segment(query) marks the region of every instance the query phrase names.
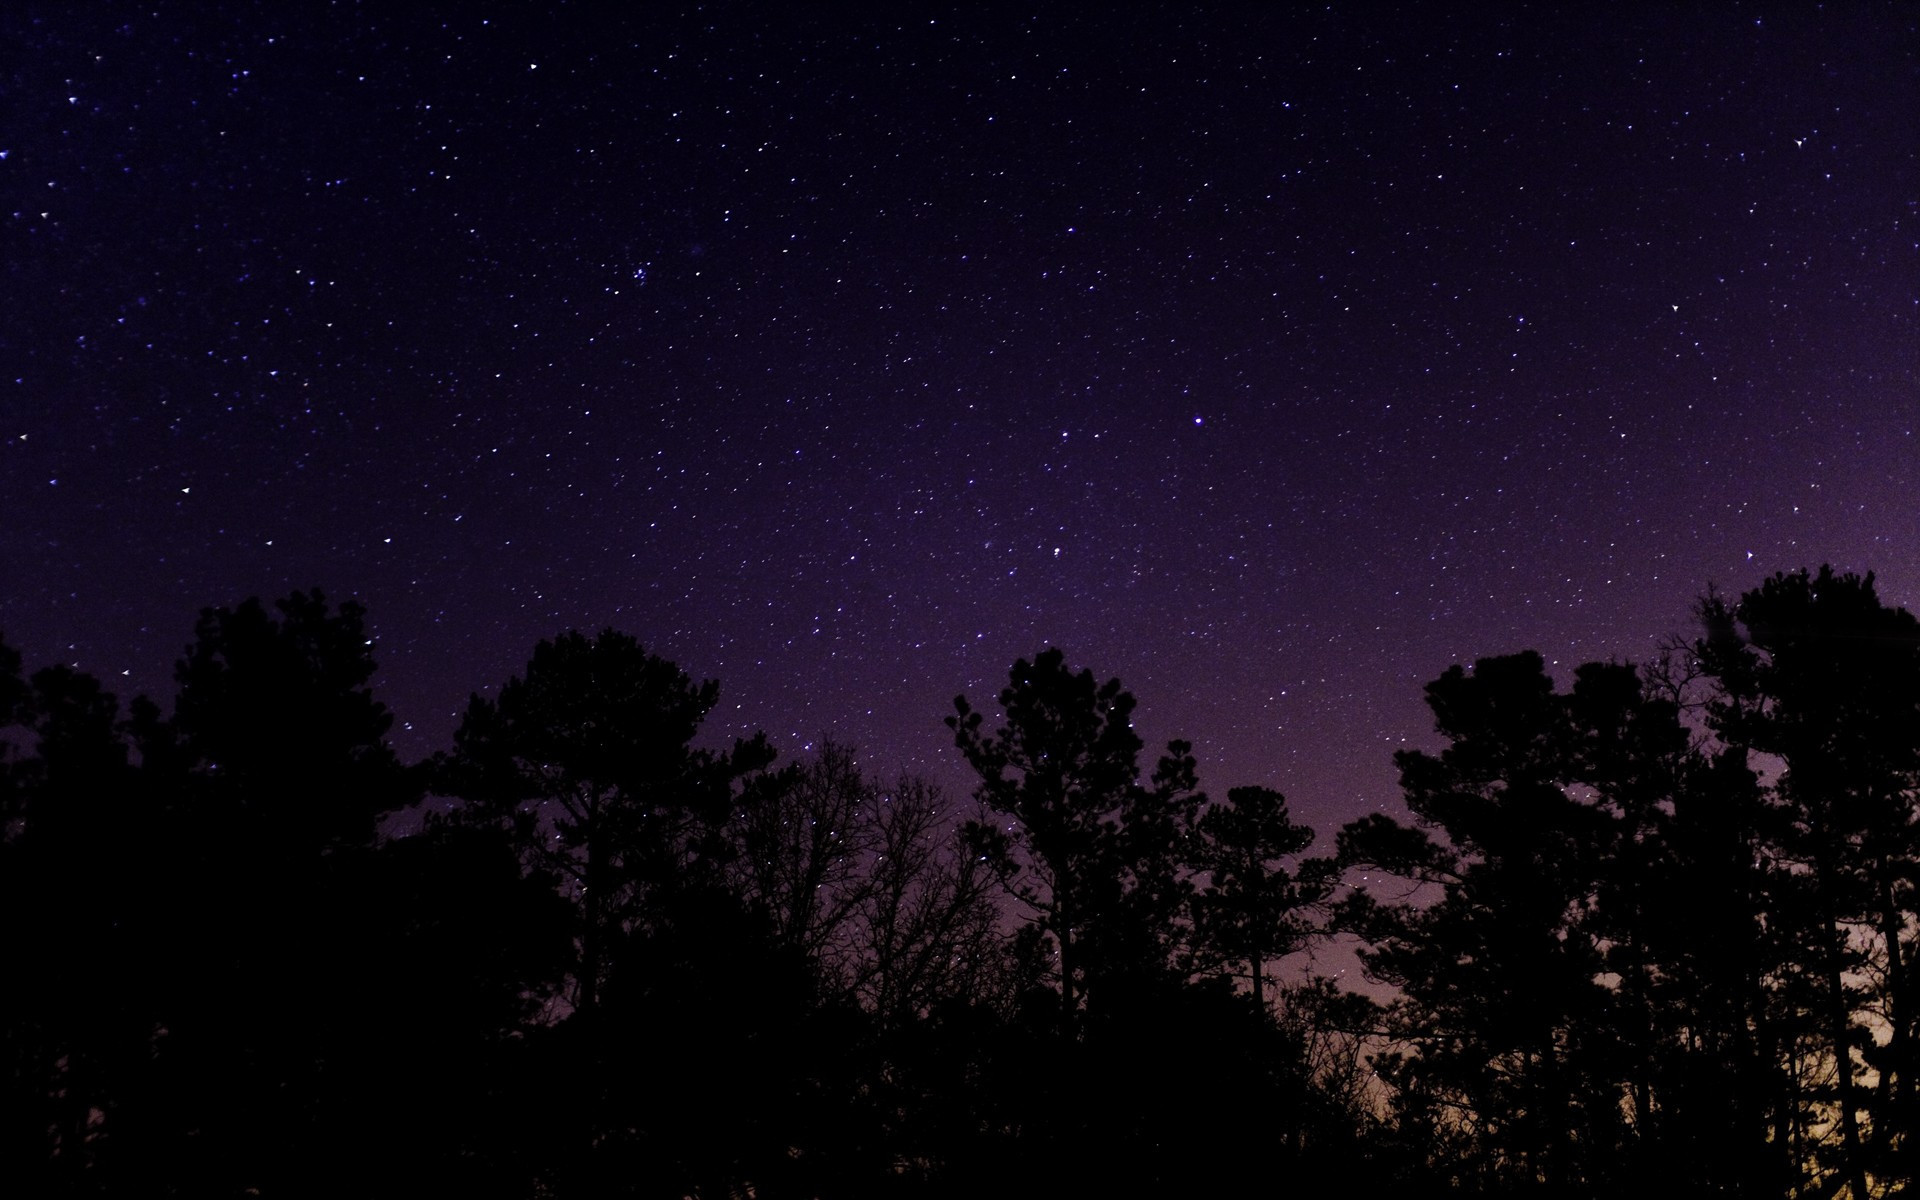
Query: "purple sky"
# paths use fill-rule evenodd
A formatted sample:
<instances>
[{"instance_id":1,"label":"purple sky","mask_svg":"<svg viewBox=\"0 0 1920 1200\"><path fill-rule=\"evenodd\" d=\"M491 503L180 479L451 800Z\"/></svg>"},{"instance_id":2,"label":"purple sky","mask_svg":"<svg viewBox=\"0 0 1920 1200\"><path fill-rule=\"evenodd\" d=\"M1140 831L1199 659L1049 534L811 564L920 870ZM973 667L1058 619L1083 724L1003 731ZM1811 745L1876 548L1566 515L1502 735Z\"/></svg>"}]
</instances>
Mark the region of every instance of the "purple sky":
<instances>
[{"instance_id":1,"label":"purple sky","mask_svg":"<svg viewBox=\"0 0 1920 1200\"><path fill-rule=\"evenodd\" d=\"M1803 564L1877 570L1888 601L1920 604L1920 239L1915 10L1894 4L1460 17L1226 9L1135 17L1080 7L901 9L872 21L729 4L624 19L573 9L218 4L153 15L150 6L30 6L1 15L0 628L32 665L71 661L124 692L164 693L198 607L313 586L369 606L399 746L410 757L444 746L467 695L518 671L539 637L613 625L723 688L716 733L767 732L790 753L825 734L858 746L870 767L966 783L941 721L956 691L989 703L1013 659L1050 645L1135 691L1148 741L1191 737L1206 786L1275 785L1319 828L1397 802L1389 751L1431 736L1419 689L1452 662L1534 646L1556 664L1649 654L1710 580L1733 592Z\"/></svg>"}]
</instances>

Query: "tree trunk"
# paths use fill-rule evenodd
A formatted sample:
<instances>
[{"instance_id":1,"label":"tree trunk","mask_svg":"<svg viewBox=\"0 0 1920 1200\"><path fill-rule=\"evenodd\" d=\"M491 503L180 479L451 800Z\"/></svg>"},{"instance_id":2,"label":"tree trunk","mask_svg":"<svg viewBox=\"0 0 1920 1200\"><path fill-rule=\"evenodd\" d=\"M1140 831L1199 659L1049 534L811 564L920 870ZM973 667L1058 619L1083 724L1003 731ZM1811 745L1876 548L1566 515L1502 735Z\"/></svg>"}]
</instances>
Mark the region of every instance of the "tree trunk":
<instances>
[{"instance_id":1,"label":"tree trunk","mask_svg":"<svg viewBox=\"0 0 1920 1200\"><path fill-rule=\"evenodd\" d=\"M1906 959L1902 952L1900 936L1904 926L1903 914L1899 910L1892 881L1887 879L1882 886L1881 935L1886 944L1885 1008L1890 1028L1886 1067L1881 1072L1880 1086L1882 1119L1875 1120L1873 1132L1876 1144L1884 1148L1891 1142L1904 1107L1904 1096L1910 1085L1912 1019L1907 1009L1908 994L1905 984Z\"/></svg>"},{"instance_id":2,"label":"tree trunk","mask_svg":"<svg viewBox=\"0 0 1920 1200\"><path fill-rule=\"evenodd\" d=\"M576 992L576 1010L590 1013L597 1006L599 977L603 952L602 926L604 917L605 888L604 837L589 837L587 848L587 864L583 877L582 914L583 926L582 933L580 975Z\"/></svg>"},{"instance_id":3,"label":"tree trunk","mask_svg":"<svg viewBox=\"0 0 1920 1200\"><path fill-rule=\"evenodd\" d=\"M1070 1043L1077 1040L1079 1028L1078 1009L1078 997L1075 990L1074 973L1076 958L1072 926L1074 916L1070 900L1055 897L1056 934L1059 944L1062 1008L1062 1038Z\"/></svg>"},{"instance_id":4,"label":"tree trunk","mask_svg":"<svg viewBox=\"0 0 1920 1200\"><path fill-rule=\"evenodd\" d=\"M1840 933L1837 920L1829 913L1822 922L1830 954L1826 966L1828 1036L1834 1056L1842 1136L1846 1162L1845 1171L1852 1200L1867 1200L1868 1196L1857 1110L1858 1104L1849 1039L1852 1027L1851 1016L1846 1000L1840 962Z\"/></svg>"}]
</instances>

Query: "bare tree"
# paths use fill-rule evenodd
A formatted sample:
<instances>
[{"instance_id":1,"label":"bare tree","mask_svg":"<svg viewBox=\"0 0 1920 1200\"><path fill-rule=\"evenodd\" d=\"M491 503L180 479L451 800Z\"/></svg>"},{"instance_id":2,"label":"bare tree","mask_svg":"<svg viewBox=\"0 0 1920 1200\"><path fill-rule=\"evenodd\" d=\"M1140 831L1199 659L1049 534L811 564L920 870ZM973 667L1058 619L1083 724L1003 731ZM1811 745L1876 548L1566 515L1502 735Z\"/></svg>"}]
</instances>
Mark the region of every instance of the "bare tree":
<instances>
[{"instance_id":1,"label":"bare tree","mask_svg":"<svg viewBox=\"0 0 1920 1200\"><path fill-rule=\"evenodd\" d=\"M945 998L983 998L997 991L1005 975L1005 953L994 896L998 881L978 857L960 851L949 805L937 785L905 775L874 809L875 844L867 869L867 890L859 905L860 950L850 980L863 1005L889 1025L905 1023Z\"/></svg>"}]
</instances>

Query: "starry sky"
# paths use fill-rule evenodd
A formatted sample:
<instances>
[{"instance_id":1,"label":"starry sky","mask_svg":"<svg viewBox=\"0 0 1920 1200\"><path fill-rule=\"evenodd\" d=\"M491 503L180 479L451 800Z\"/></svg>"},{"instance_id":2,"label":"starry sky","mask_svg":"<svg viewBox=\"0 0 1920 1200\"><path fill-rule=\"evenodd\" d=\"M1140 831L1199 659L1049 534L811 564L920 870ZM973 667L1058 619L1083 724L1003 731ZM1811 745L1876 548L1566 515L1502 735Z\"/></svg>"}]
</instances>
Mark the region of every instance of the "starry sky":
<instances>
[{"instance_id":1,"label":"starry sky","mask_svg":"<svg viewBox=\"0 0 1920 1200\"><path fill-rule=\"evenodd\" d=\"M865 18L833 6L507 5L22 4L0 19L0 628L31 665L73 662L122 692L163 695L198 608L314 586L367 604L398 746L410 758L446 746L466 698L519 670L538 638L614 625L722 689L715 737L765 730L789 754L833 736L883 775L914 769L964 791L966 776L941 721L957 691L990 702L1013 659L1051 644L1136 693L1147 740L1193 739L1206 787L1277 786L1319 827L1398 803L1390 750L1432 740L1420 687L1455 661L1537 647L1555 664L1650 655L1710 581L1734 592L1801 565L1874 569L1890 602L1920 604L1920 233L1915 12L1904 4L1512 7L1495 16L1365 7L892 6Z\"/></svg>"}]
</instances>

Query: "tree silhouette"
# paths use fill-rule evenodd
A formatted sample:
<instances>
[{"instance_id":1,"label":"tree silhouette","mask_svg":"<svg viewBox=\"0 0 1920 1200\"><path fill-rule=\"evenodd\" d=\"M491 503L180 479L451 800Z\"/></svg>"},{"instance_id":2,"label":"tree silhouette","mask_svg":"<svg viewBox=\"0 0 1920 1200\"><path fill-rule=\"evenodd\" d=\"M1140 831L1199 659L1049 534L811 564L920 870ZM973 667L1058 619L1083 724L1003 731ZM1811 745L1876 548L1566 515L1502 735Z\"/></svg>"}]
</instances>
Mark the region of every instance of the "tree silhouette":
<instances>
[{"instance_id":1,"label":"tree silhouette","mask_svg":"<svg viewBox=\"0 0 1920 1200\"><path fill-rule=\"evenodd\" d=\"M1003 828L975 821L969 831L980 853L996 865L1010 894L1027 906L1058 948L1061 1027L1070 1039L1081 1029L1083 997L1108 984L1163 975L1178 914L1186 899L1177 853L1200 802L1187 745L1173 742L1150 783L1140 780L1138 758L1142 744L1130 725L1135 700L1116 679L1097 685L1090 671L1071 672L1060 649L1047 649L1031 660L1017 660L999 697L1005 722L991 735L982 730L982 715L961 695L948 722L960 750L979 778L979 801L1011 821Z\"/></svg>"},{"instance_id":2,"label":"tree silhouette","mask_svg":"<svg viewBox=\"0 0 1920 1200\"><path fill-rule=\"evenodd\" d=\"M511 831L528 865L547 871L561 881L576 906L578 955L569 1000L577 1011L596 1007L612 944L644 917L653 894L715 881L727 851L725 827L734 804L732 780L766 765L773 757L762 740L739 744L727 755L694 748L692 741L719 694L715 682L695 684L675 665L648 653L630 636L609 629L591 639L575 631L537 645L523 675L508 680L496 701L474 696L455 736L457 753L443 765L445 787L468 802L470 817Z\"/></svg>"},{"instance_id":3,"label":"tree silhouette","mask_svg":"<svg viewBox=\"0 0 1920 1200\"><path fill-rule=\"evenodd\" d=\"M131 1146L123 1111L149 1055L155 1018L150 940L160 874L154 870L155 830L133 798L127 746L117 729L118 704L92 677L63 666L46 668L21 681L17 653L0 648L0 794L0 1041L0 1156L16 1186L53 1194L121 1174Z\"/></svg>"},{"instance_id":4,"label":"tree silhouette","mask_svg":"<svg viewBox=\"0 0 1920 1200\"><path fill-rule=\"evenodd\" d=\"M1444 842L1378 815L1341 831L1342 857L1438 889L1430 903L1409 899L1379 906L1362 892L1350 899L1348 919L1374 943L1362 956L1371 972L1403 989L1396 1025L1416 1053L1382 1059L1398 1088L1401 1116L1439 1145L1455 1143L1481 1187L1544 1186L1562 1194L1587 1194L1617 1168L1622 1102L1607 1019L1615 996L1600 980L1607 969L1603 943L1591 925L1599 854L1608 834L1606 815L1584 797L1574 707L1555 693L1538 654L1481 659L1470 673L1456 665L1427 688L1428 702L1449 745L1437 756L1410 750L1396 754L1408 806L1419 821L1444 835Z\"/></svg>"},{"instance_id":5,"label":"tree silhouette","mask_svg":"<svg viewBox=\"0 0 1920 1200\"><path fill-rule=\"evenodd\" d=\"M413 1196L444 1190L470 1196L530 1196L552 1145L539 1134L552 1099L545 1091L545 1064L535 1060L548 988L572 966L572 911L547 875L523 872L516 850L498 830L461 823L435 814L409 835L393 839L362 860L356 879L364 918L342 932L354 942L360 978L378 989L377 1023L353 1049L349 1064L361 1085L336 1093L336 1158L351 1159L370 1128L406 1131L371 1150L353 1186L360 1195Z\"/></svg>"},{"instance_id":6,"label":"tree silhouette","mask_svg":"<svg viewBox=\"0 0 1920 1200\"><path fill-rule=\"evenodd\" d=\"M999 914L994 902L996 881L987 866L958 844L945 799L935 785L909 775L881 794L874 809L873 840L856 918L857 940L850 980L851 988L884 1029L897 1029L928 1016L937 1006L984 1004L1011 1010L1017 970L998 932Z\"/></svg>"},{"instance_id":7,"label":"tree silhouette","mask_svg":"<svg viewBox=\"0 0 1920 1200\"><path fill-rule=\"evenodd\" d=\"M1780 978L1781 994L1803 1010L1819 1047L1808 1067L1827 1082L1801 1091L1811 1112L1794 1116L1794 1132L1808 1137L1813 1170L1859 1196L1913 1175L1906 1135L1913 1127L1914 1046L1920 1031L1920 998L1915 995L1916 922L1920 916L1920 827L1916 827L1914 794L1920 782L1920 621L1879 601L1872 578L1822 569L1771 576L1732 607L1711 595L1702 608L1712 644L1701 648L1705 668L1720 690L1708 713L1715 732L1731 746L1780 764L1769 793L1777 816L1769 926L1789 942L1789 968ZM1811 1130L1823 1126L1837 1130L1837 1146L1811 1143Z\"/></svg>"},{"instance_id":8,"label":"tree silhouette","mask_svg":"<svg viewBox=\"0 0 1920 1200\"><path fill-rule=\"evenodd\" d=\"M361 605L348 600L332 613L318 590L294 593L276 604L277 618L254 598L234 607L203 610L192 642L176 668L177 694L171 719L160 729L149 720L142 725L141 757L175 765L194 777L195 804L253 836L283 841L286 852L304 857L338 845L370 844L378 817L413 800L418 790L384 740L394 718L367 686L375 671Z\"/></svg>"},{"instance_id":9,"label":"tree silhouette","mask_svg":"<svg viewBox=\"0 0 1920 1200\"><path fill-rule=\"evenodd\" d=\"M738 846L731 869L737 891L769 921L776 941L800 953L830 977L833 990L846 986L856 945L855 921L872 882L867 867L878 842L879 789L864 776L851 749L825 739L817 755L754 780L735 812L733 834Z\"/></svg>"},{"instance_id":10,"label":"tree silhouette","mask_svg":"<svg viewBox=\"0 0 1920 1200\"><path fill-rule=\"evenodd\" d=\"M456 735L456 752L439 765L444 788L467 801L461 822L500 831L513 842L526 870L553 880L572 908L573 951L568 990L548 1029L532 1031L537 1087L553 1095L533 1140L544 1147L540 1185L564 1195L669 1195L779 1191L779 1181L822 1159L821 1145L801 1132L806 1114L830 1110L826 1085L814 1086L830 1059L810 1049L829 1040L808 1033L816 1012L818 971L808 957L822 923L802 880L783 873L796 862L808 872L805 855L757 878L737 858L744 844L779 855L792 847L742 838L779 790L779 780L742 780L768 765L773 753L759 737L721 753L692 745L719 692L615 630L591 638L575 632L538 644L524 672L504 685L496 702L475 696Z\"/></svg>"},{"instance_id":11,"label":"tree silhouette","mask_svg":"<svg viewBox=\"0 0 1920 1200\"><path fill-rule=\"evenodd\" d=\"M947 725L979 783L968 823L923 779L879 786L839 744L775 771L763 738L720 752L695 745L718 693L615 631L543 641L493 701L477 697L430 778L460 807L379 825L421 795L428 770L403 766L389 747L362 610L309 593L203 612L179 664L173 706L117 699L72 667L34 671L0 647L0 1159L23 1194L626 1196L1018 1194L1056 1189L1230 1192L1333 1173L1419 1194L1605 1196L1664 1190L1863 1199L1912 1189L1920 1007L1920 621L1880 601L1871 578L1823 570L1773 576L1732 602L1707 594L1702 635L1649 667L1585 663L1562 692L1533 652L1450 668L1425 691L1443 747L1395 756L1411 822L1376 813L1341 830L1334 864L1303 858L1311 840L1276 790L1240 787L1208 806L1187 744L1175 741L1143 779L1132 695L1048 650L1012 667L995 728L961 696ZM1362 936L1366 969L1399 993L1388 1006L1274 968L1314 930L1309 913Z\"/></svg>"},{"instance_id":12,"label":"tree silhouette","mask_svg":"<svg viewBox=\"0 0 1920 1200\"><path fill-rule=\"evenodd\" d=\"M418 797L418 783L383 740L392 718L365 686L375 668L361 608L349 602L332 611L320 593L295 593L269 610L258 601L203 612L175 675L178 687L171 714L137 700L130 723L141 767L122 794L144 834L146 892L136 929L146 970L138 979L150 1016L144 1067L102 1119L103 1136L119 1147L126 1176L194 1192L353 1186L367 1160L342 1150L355 1106L379 1081L378 1038L388 1015L363 935L387 918L365 886L378 816Z\"/></svg>"},{"instance_id":13,"label":"tree silhouette","mask_svg":"<svg viewBox=\"0 0 1920 1200\"><path fill-rule=\"evenodd\" d=\"M1281 863L1310 847L1315 831L1293 823L1283 794L1260 786L1229 789L1226 804L1209 807L1198 819L1192 866L1207 873L1209 882L1193 900L1195 936L1206 960L1244 964L1257 1010L1266 1011L1267 966L1300 946L1309 933L1304 910L1326 898L1331 890L1330 872L1312 864L1294 873Z\"/></svg>"}]
</instances>

